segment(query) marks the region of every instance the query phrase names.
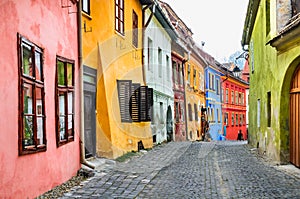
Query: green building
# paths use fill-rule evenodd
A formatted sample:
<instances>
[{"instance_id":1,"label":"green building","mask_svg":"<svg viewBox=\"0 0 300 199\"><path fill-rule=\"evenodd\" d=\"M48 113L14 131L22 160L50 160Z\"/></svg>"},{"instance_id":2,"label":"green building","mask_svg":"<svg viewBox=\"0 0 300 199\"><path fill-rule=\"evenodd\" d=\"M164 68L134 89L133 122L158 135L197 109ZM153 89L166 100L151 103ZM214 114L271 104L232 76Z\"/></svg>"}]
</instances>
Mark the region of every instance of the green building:
<instances>
[{"instance_id":1,"label":"green building","mask_svg":"<svg viewBox=\"0 0 300 199\"><path fill-rule=\"evenodd\" d=\"M249 102L249 143L254 146L259 148L259 151L265 154L277 163L285 163L290 162L298 167L300 166L300 66L300 24L300 1L288 0L284 1L278 0L249 0L242 38L242 47L249 52L250 83Z\"/></svg>"}]
</instances>

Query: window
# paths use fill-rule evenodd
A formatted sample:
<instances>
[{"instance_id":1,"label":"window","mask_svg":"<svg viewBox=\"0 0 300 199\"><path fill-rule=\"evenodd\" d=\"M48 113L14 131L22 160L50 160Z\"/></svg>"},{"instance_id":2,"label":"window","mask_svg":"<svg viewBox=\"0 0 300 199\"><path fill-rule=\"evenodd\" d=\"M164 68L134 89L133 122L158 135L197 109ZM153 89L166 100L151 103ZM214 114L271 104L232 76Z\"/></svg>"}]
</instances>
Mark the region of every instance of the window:
<instances>
[{"instance_id":1,"label":"window","mask_svg":"<svg viewBox=\"0 0 300 199\"><path fill-rule=\"evenodd\" d=\"M132 18L132 44L136 47L138 47L138 17L135 11L133 9Z\"/></svg>"},{"instance_id":2,"label":"window","mask_svg":"<svg viewBox=\"0 0 300 199\"><path fill-rule=\"evenodd\" d=\"M229 92L227 88L226 90L226 102L227 104L229 100L228 99L228 92Z\"/></svg>"},{"instance_id":3,"label":"window","mask_svg":"<svg viewBox=\"0 0 300 199\"><path fill-rule=\"evenodd\" d=\"M177 64L180 66L178 67L179 69L178 73L179 77L179 84L182 85L183 85L183 69L182 71L183 67L184 66Z\"/></svg>"},{"instance_id":4,"label":"window","mask_svg":"<svg viewBox=\"0 0 300 199\"><path fill-rule=\"evenodd\" d=\"M198 105L194 104L194 108L195 116L195 120L198 121L198 113L197 106Z\"/></svg>"},{"instance_id":5,"label":"window","mask_svg":"<svg viewBox=\"0 0 300 199\"><path fill-rule=\"evenodd\" d=\"M37 152L46 150L46 142L45 119L44 83L43 68L43 51L42 49L18 34L18 51L20 60L19 61L19 130L19 155Z\"/></svg>"},{"instance_id":6,"label":"window","mask_svg":"<svg viewBox=\"0 0 300 199\"><path fill-rule=\"evenodd\" d=\"M236 125L237 127L239 123L238 122L238 114L236 114Z\"/></svg>"},{"instance_id":7,"label":"window","mask_svg":"<svg viewBox=\"0 0 300 199\"><path fill-rule=\"evenodd\" d=\"M176 122L179 122L179 103L177 102L175 102L175 118Z\"/></svg>"},{"instance_id":8,"label":"window","mask_svg":"<svg viewBox=\"0 0 300 199\"><path fill-rule=\"evenodd\" d=\"M191 78L190 75L191 75L190 72L191 68L190 64L188 64L187 71L187 82L189 86Z\"/></svg>"},{"instance_id":9,"label":"window","mask_svg":"<svg viewBox=\"0 0 300 199\"><path fill-rule=\"evenodd\" d=\"M232 119L231 117L232 125L233 127L234 125L234 113L232 113Z\"/></svg>"},{"instance_id":10,"label":"window","mask_svg":"<svg viewBox=\"0 0 300 199\"><path fill-rule=\"evenodd\" d=\"M236 101L235 104L238 105L239 104L238 91L235 91L235 97Z\"/></svg>"},{"instance_id":11,"label":"window","mask_svg":"<svg viewBox=\"0 0 300 199\"><path fill-rule=\"evenodd\" d=\"M219 84L219 80L217 78L216 83L216 94L219 95L220 94L220 90L218 89L220 89Z\"/></svg>"},{"instance_id":12,"label":"window","mask_svg":"<svg viewBox=\"0 0 300 199\"><path fill-rule=\"evenodd\" d=\"M170 56L166 55L166 66L167 74L166 72L167 77L167 81L170 81L170 62L169 57Z\"/></svg>"},{"instance_id":13,"label":"window","mask_svg":"<svg viewBox=\"0 0 300 199\"><path fill-rule=\"evenodd\" d=\"M266 13L266 37L270 32L270 0L266 0L266 5L265 9Z\"/></svg>"},{"instance_id":14,"label":"window","mask_svg":"<svg viewBox=\"0 0 300 199\"><path fill-rule=\"evenodd\" d=\"M193 85L195 89L197 86L196 81L197 83L196 74L197 72L195 68L193 71Z\"/></svg>"},{"instance_id":15,"label":"window","mask_svg":"<svg viewBox=\"0 0 300 199\"><path fill-rule=\"evenodd\" d=\"M220 123L220 116L219 109L217 109L217 113L218 123Z\"/></svg>"},{"instance_id":16,"label":"window","mask_svg":"<svg viewBox=\"0 0 300 199\"><path fill-rule=\"evenodd\" d=\"M158 69L159 77L162 77L162 70L163 66L162 65L162 49L160 48L158 48Z\"/></svg>"},{"instance_id":17,"label":"window","mask_svg":"<svg viewBox=\"0 0 300 199\"><path fill-rule=\"evenodd\" d=\"M82 11L87 14L90 15L90 0L82 0Z\"/></svg>"},{"instance_id":18,"label":"window","mask_svg":"<svg viewBox=\"0 0 300 199\"><path fill-rule=\"evenodd\" d=\"M121 122L127 123L136 122L144 122L151 121L151 116L150 114L152 113L151 109L153 105L153 89L146 86L140 86L140 84L136 83L132 83L132 81L130 80L117 80L118 93L119 103L120 110Z\"/></svg>"},{"instance_id":19,"label":"window","mask_svg":"<svg viewBox=\"0 0 300 199\"><path fill-rule=\"evenodd\" d=\"M261 107L260 103L260 99L258 99L257 102L257 127L260 127L260 110L261 108L260 105Z\"/></svg>"},{"instance_id":20,"label":"window","mask_svg":"<svg viewBox=\"0 0 300 199\"><path fill-rule=\"evenodd\" d=\"M115 0L115 30L121 34L124 35L124 0Z\"/></svg>"},{"instance_id":21,"label":"window","mask_svg":"<svg viewBox=\"0 0 300 199\"><path fill-rule=\"evenodd\" d=\"M178 78L177 74L178 76L177 71L177 64L174 60L172 64L173 76L173 81L176 86L178 83Z\"/></svg>"},{"instance_id":22,"label":"window","mask_svg":"<svg viewBox=\"0 0 300 199\"><path fill-rule=\"evenodd\" d=\"M241 102L242 105L244 105L244 93L242 93Z\"/></svg>"},{"instance_id":23,"label":"window","mask_svg":"<svg viewBox=\"0 0 300 199\"><path fill-rule=\"evenodd\" d=\"M234 91L232 89L231 94L231 103L234 104Z\"/></svg>"},{"instance_id":24,"label":"window","mask_svg":"<svg viewBox=\"0 0 300 199\"><path fill-rule=\"evenodd\" d=\"M192 107L190 103L188 105L188 109L189 121L193 121L192 114Z\"/></svg>"},{"instance_id":25,"label":"window","mask_svg":"<svg viewBox=\"0 0 300 199\"><path fill-rule=\"evenodd\" d=\"M224 119L224 123L227 127L228 123L228 113L225 113Z\"/></svg>"},{"instance_id":26,"label":"window","mask_svg":"<svg viewBox=\"0 0 300 199\"><path fill-rule=\"evenodd\" d=\"M147 51L148 59L148 71L151 71L152 67L153 53L153 43L151 39L149 37L148 40L148 53Z\"/></svg>"},{"instance_id":27,"label":"window","mask_svg":"<svg viewBox=\"0 0 300 199\"><path fill-rule=\"evenodd\" d=\"M212 122L215 122L215 119L214 110L215 109L211 108L211 116Z\"/></svg>"},{"instance_id":28,"label":"window","mask_svg":"<svg viewBox=\"0 0 300 199\"><path fill-rule=\"evenodd\" d=\"M160 123L163 124L164 124L164 115L163 102L160 102Z\"/></svg>"},{"instance_id":29,"label":"window","mask_svg":"<svg viewBox=\"0 0 300 199\"><path fill-rule=\"evenodd\" d=\"M267 92L267 122L269 128L271 125L271 92Z\"/></svg>"},{"instance_id":30,"label":"window","mask_svg":"<svg viewBox=\"0 0 300 199\"><path fill-rule=\"evenodd\" d=\"M56 124L57 130L56 128L57 144L58 146L62 145L74 140L74 97L75 99L74 92L75 92L74 85L74 61L66 59L61 57L57 57L56 62Z\"/></svg>"},{"instance_id":31,"label":"window","mask_svg":"<svg viewBox=\"0 0 300 199\"><path fill-rule=\"evenodd\" d=\"M291 0L292 8L292 16L293 16L297 15L300 11L300 1L296 0Z\"/></svg>"}]
</instances>

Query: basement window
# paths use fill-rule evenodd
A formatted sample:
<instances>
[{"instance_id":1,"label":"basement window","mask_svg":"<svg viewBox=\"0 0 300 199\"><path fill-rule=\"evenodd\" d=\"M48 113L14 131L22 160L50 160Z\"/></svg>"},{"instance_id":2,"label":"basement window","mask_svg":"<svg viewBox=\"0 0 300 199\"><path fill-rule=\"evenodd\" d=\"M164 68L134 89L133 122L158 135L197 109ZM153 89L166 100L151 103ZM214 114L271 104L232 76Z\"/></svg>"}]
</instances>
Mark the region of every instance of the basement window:
<instances>
[{"instance_id":1,"label":"basement window","mask_svg":"<svg viewBox=\"0 0 300 199\"><path fill-rule=\"evenodd\" d=\"M18 34L18 42L19 64L19 154L21 155L44 151L46 150L46 142L45 119L44 81L43 70L43 50L38 46Z\"/></svg>"}]
</instances>

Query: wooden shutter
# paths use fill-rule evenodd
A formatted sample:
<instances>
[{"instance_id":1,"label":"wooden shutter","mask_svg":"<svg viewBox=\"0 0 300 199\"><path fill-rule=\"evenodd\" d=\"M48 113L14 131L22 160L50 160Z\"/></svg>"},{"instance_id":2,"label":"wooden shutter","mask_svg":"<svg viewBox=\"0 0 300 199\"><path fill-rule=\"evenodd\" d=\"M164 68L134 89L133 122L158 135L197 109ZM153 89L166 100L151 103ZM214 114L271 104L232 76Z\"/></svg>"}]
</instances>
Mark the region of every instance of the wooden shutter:
<instances>
[{"instance_id":1,"label":"wooden shutter","mask_svg":"<svg viewBox=\"0 0 300 199\"><path fill-rule=\"evenodd\" d=\"M130 101L132 85L132 81L130 80L117 80L118 96L119 100L120 112L121 118L121 122L132 122L130 115Z\"/></svg>"},{"instance_id":2,"label":"wooden shutter","mask_svg":"<svg viewBox=\"0 0 300 199\"><path fill-rule=\"evenodd\" d=\"M130 102L131 100L130 107L130 112L131 118L133 122L139 122L140 120L140 114L139 103L140 99L139 90L140 84L138 83L132 83L131 89L132 89L131 97Z\"/></svg>"},{"instance_id":3,"label":"wooden shutter","mask_svg":"<svg viewBox=\"0 0 300 199\"><path fill-rule=\"evenodd\" d=\"M153 113L151 109L152 109L153 105L153 88L148 88L147 91L147 99L148 101L147 106L148 104L147 109L147 121L151 121L152 117L153 117L152 114Z\"/></svg>"}]
</instances>

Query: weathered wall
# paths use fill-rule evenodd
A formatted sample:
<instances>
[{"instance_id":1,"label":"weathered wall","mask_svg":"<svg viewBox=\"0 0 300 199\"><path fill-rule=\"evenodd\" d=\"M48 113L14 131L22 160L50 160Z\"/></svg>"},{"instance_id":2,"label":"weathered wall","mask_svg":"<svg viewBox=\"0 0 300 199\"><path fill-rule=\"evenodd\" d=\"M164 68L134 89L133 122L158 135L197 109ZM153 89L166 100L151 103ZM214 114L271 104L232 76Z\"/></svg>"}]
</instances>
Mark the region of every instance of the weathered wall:
<instances>
[{"instance_id":1,"label":"weathered wall","mask_svg":"<svg viewBox=\"0 0 300 199\"><path fill-rule=\"evenodd\" d=\"M0 26L2 36L0 40L1 47L0 52L1 53L0 66L2 72L0 75L0 82L2 94L0 96L0 112L2 116L0 120L0 139L1 143L0 148L0 198L33 198L66 181L74 175L80 167L79 151L80 115L79 104L80 100L76 98L75 103L75 141L69 143L58 148L56 147L55 124L55 82L56 54L70 59L75 60L75 84L76 88L75 95L79 97L79 82L77 44L77 25L76 14L68 14L68 9L61 8L61 0L51 1L27 1L5 0L0 2L0 15L3 20ZM27 38L32 42L44 49L44 67L45 103L47 151L21 156L18 155L18 90L18 58L17 33L19 33ZM69 9L76 11L76 6L73 6Z\"/></svg>"},{"instance_id":2,"label":"weathered wall","mask_svg":"<svg viewBox=\"0 0 300 199\"><path fill-rule=\"evenodd\" d=\"M139 83L144 86L142 67L142 7L138 0L126 1L124 14L125 20L125 34L124 36L115 31L115 10L114 1L109 1L105 3L99 0L93 0L91 3L91 15L83 17L82 24L85 21L87 29L92 28L92 32L83 32L84 64L98 69L97 94L97 100L96 104L97 113L96 117L97 139L97 154L104 157L115 158L129 151L137 150L137 142L143 140L144 147L148 148L152 148L152 135L150 127L150 122L132 123L121 123L117 87L117 80L132 80L133 83ZM132 15L133 9L138 16L138 24L139 30L138 35L138 46L136 49L132 44Z\"/></svg>"},{"instance_id":3,"label":"weathered wall","mask_svg":"<svg viewBox=\"0 0 300 199\"><path fill-rule=\"evenodd\" d=\"M249 127L249 141L254 147L259 145L260 150L264 152L275 161L282 162L287 162L289 157L289 94L291 78L294 71L300 59L296 59L299 55L299 47L293 47L284 52L277 53L275 48L265 44L267 43L267 39L265 35L265 16L264 3L262 2L260 7L258 13L250 43L250 60L249 64L250 72L250 76ZM267 92L271 92L271 123L270 127L267 126ZM257 108L257 102L259 98L261 104L260 119L260 127L258 127ZM274 24L276 20L274 16L271 24ZM276 36L273 30L274 34L270 36L272 37ZM274 12L270 13L275 16ZM272 3L271 6L276 7ZM271 26L274 30L275 26ZM251 72L251 68L255 69Z\"/></svg>"},{"instance_id":4,"label":"weathered wall","mask_svg":"<svg viewBox=\"0 0 300 199\"><path fill-rule=\"evenodd\" d=\"M154 89L154 93L153 118L151 124L152 135L156 135L156 142L160 143L167 140L167 136L166 119L167 114L168 106L172 106L172 114L174 111L174 95L172 87L172 73L171 46L171 39L164 28L162 26L157 18L153 15L150 22L144 31L145 35L144 36L144 71L146 78L146 84L150 87ZM149 9L147 9L145 15L145 19L149 19L151 13ZM161 57L162 63L159 63L158 52L159 47L161 50ZM152 43L151 50L148 44L148 39L151 39ZM163 103L163 112L161 115L160 108L160 103ZM149 48L152 52L152 54L148 55ZM150 60L148 60L148 56L150 56Z\"/></svg>"}]
</instances>

